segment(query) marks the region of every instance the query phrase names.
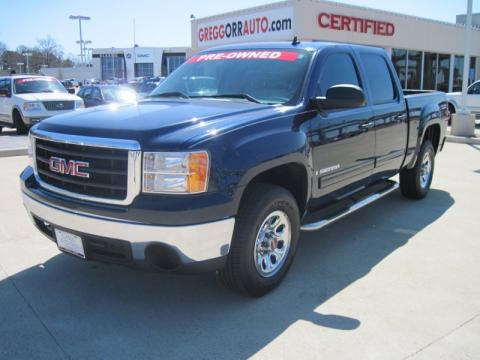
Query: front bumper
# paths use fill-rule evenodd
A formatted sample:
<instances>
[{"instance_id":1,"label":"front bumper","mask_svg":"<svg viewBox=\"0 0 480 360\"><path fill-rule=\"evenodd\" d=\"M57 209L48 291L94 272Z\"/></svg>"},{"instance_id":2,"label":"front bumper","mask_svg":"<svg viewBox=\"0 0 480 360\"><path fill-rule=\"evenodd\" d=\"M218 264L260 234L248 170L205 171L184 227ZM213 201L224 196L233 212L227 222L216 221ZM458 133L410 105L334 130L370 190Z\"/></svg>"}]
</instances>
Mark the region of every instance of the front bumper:
<instances>
[{"instance_id":1,"label":"front bumper","mask_svg":"<svg viewBox=\"0 0 480 360\"><path fill-rule=\"evenodd\" d=\"M235 221L233 217L221 220L195 225L171 226L164 226L125 221L81 212L52 205L33 198L23 192L23 202L35 225L46 235L55 241L52 228L57 228L74 233L82 237L86 251L87 259L98 260L155 269L182 272L219 269L223 266L230 247Z\"/></svg>"}]
</instances>

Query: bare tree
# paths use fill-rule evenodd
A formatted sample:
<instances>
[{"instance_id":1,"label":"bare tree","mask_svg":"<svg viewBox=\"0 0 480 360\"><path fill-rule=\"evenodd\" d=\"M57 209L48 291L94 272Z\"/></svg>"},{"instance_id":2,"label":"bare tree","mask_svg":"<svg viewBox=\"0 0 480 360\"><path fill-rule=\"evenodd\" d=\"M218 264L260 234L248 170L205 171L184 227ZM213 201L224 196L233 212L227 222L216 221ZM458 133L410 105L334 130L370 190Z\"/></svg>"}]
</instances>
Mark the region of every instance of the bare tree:
<instances>
[{"instance_id":1,"label":"bare tree","mask_svg":"<svg viewBox=\"0 0 480 360\"><path fill-rule=\"evenodd\" d=\"M38 46L45 59L45 64L50 66L50 61L53 54L56 58L63 55L62 46L53 38L50 35L46 38L37 40Z\"/></svg>"},{"instance_id":2,"label":"bare tree","mask_svg":"<svg viewBox=\"0 0 480 360\"><path fill-rule=\"evenodd\" d=\"M7 48L6 44L0 41L0 60L2 59L3 55L7 50Z\"/></svg>"}]
</instances>

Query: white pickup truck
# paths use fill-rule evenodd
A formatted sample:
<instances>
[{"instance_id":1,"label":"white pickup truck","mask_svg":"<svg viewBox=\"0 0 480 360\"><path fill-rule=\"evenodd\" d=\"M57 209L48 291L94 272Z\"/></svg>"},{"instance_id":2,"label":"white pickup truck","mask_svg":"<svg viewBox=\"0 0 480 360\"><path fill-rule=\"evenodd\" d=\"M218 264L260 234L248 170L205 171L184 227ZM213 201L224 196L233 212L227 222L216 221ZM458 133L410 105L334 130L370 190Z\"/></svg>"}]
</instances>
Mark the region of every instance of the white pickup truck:
<instances>
[{"instance_id":1,"label":"white pickup truck","mask_svg":"<svg viewBox=\"0 0 480 360\"><path fill-rule=\"evenodd\" d=\"M466 105L468 110L473 114L475 114L477 124L480 119L480 79L470 85L468 88L467 94ZM459 111L461 107L461 102L462 92L453 92L451 93L447 93L448 102L449 106L449 110L451 114L455 113Z\"/></svg>"},{"instance_id":2,"label":"white pickup truck","mask_svg":"<svg viewBox=\"0 0 480 360\"><path fill-rule=\"evenodd\" d=\"M56 79L52 77L25 75L16 75L12 76L0 77L0 133L4 127L16 128L18 134L26 134L31 126L40 121L51 116L79 109L84 107L83 100L79 97L69 93L61 83Z\"/></svg>"}]
</instances>

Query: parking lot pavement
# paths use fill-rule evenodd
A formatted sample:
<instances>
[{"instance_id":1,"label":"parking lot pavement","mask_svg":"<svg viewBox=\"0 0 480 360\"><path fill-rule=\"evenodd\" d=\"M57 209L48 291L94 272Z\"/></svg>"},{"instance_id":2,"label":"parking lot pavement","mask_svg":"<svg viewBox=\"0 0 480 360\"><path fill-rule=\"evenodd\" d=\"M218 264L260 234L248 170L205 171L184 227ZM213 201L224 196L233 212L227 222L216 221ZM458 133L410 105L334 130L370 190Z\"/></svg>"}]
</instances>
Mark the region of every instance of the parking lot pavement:
<instances>
[{"instance_id":1,"label":"parking lot pavement","mask_svg":"<svg viewBox=\"0 0 480 360\"><path fill-rule=\"evenodd\" d=\"M0 158L0 187L1 191L0 216L0 358L244 358L405 359L461 359L480 358L480 226L478 220L480 209L480 147L448 143L437 160L433 187L427 198L421 201L406 200L397 192L315 233L302 234L296 258L290 273L280 288L260 299L245 298L225 290L213 274L182 276L140 272L117 266L87 262L59 253L53 243L42 237L31 225L21 203L17 175L28 161L25 157Z\"/></svg>"},{"instance_id":2,"label":"parking lot pavement","mask_svg":"<svg viewBox=\"0 0 480 360\"><path fill-rule=\"evenodd\" d=\"M0 134L0 157L27 155L28 137L25 135L17 135L15 129L3 128Z\"/></svg>"}]
</instances>

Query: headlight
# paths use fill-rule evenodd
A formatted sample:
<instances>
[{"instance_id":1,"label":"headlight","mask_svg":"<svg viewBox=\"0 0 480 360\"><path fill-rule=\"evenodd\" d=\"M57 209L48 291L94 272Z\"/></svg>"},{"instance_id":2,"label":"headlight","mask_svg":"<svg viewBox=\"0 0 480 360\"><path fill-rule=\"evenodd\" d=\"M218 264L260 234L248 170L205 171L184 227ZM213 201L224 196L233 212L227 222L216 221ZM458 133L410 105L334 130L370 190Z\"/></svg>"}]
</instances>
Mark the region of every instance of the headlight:
<instances>
[{"instance_id":1,"label":"headlight","mask_svg":"<svg viewBox=\"0 0 480 360\"><path fill-rule=\"evenodd\" d=\"M75 100L75 109L78 109L86 107L84 105L84 104L83 100Z\"/></svg>"},{"instance_id":2,"label":"headlight","mask_svg":"<svg viewBox=\"0 0 480 360\"><path fill-rule=\"evenodd\" d=\"M23 105L23 110L26 111L32 111L41 110L41 103L37 101L35 102L25 102Z\"/></svg>"},{"instance_id":3,"label":"headlight","mask_svg":"<svg viewBox=\"0 0 480 360\"><path fill-rule=\"evenodd\" d=\"M145 152L143 156L143 192L150 193L179 193L183 194L204 192L207 190L209 166L209 157L207 152L203 151L197 152Z\"/></svg>"}]
</instances>

